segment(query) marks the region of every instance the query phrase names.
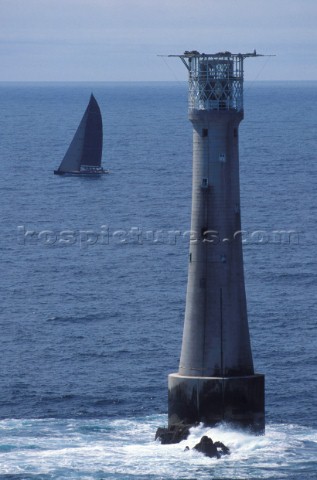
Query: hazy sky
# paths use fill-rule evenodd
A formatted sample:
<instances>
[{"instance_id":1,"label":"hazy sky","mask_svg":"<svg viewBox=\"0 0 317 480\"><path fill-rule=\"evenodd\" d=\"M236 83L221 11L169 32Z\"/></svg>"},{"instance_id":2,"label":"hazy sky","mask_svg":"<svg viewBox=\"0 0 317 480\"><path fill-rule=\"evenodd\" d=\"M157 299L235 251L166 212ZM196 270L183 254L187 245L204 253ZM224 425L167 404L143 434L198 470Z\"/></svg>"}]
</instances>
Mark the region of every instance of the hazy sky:
<instances>
[{"instance_id":1,"label":"hazy sky","mask_svg":"<svg viewBox=\"0 0 317 480\"><path fill-rule=\"evenodd\" d=\"M235 53L252 51L255 47L259 53L275 53L277 58L247 59L245 71L247 80L317 80L317 0L0 0L0 81L23 80L31 81L42 80L77 80L81 81L136 80L187 80L186 70L178 59L161 59L157 54L179 54L192 49L207 53L229 50Z\"/></svg>"}]
</instances>

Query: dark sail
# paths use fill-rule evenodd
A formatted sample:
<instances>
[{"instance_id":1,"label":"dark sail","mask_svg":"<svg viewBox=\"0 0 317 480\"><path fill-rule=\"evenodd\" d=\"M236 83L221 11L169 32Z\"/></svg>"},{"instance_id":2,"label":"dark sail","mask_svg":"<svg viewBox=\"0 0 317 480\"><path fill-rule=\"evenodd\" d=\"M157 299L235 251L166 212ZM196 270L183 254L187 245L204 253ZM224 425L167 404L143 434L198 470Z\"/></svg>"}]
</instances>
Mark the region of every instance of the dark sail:
<instances>
[{"instance_id":1,"label":"dark sail","mask_svg":"<svg viewBox=\"0 0 317 480\"><path fill-rule=\"evenodd\" d=\"M103 140L103 132L101 112L98 103L92 94L89 103L71 143L64 157L58 170L53 173L74 173L83 171L82 167L93 167L100 168L101 164ZM106 173L103 171L99 173Z\"/></svg>"},{"instance_id":2,"label":"dark sail","mask_svg":"<svg viewBox=\"0 0 317 480\"><path fill-rule=\"evenodd\" d=\"M103 132L102 119L100 109L98 104L96 100L92 94L86 111L87 115L86 125L85 132L83 148L81 160L81 165L101 167L101 163L103 140Z\"/></svg>"}]
</instances>

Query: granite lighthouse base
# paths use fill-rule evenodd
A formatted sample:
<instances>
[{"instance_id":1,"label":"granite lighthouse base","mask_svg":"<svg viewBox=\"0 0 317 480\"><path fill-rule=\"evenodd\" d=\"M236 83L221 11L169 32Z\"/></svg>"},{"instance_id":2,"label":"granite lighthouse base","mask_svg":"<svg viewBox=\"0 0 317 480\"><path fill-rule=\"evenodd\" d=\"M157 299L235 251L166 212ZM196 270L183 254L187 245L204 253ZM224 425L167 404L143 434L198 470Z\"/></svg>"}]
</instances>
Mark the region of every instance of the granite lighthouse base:
<instances>
[{"instance_id":1,"label":"granite lighthouse base","mask_svg":"<svg viewBox=\"0 0 317 480\"><path fill-rule=\"evenodd\" d=\"M247 428L257 434L264 434L265 428L264 375L258 374L248 376L232 377L211 377L185 376L175 373L168 376L168 417L169 427L182 423L192 425L202 422L206 425L212 426L221 422L226 422L235 426Z\"/></svg>"}]
</instances>

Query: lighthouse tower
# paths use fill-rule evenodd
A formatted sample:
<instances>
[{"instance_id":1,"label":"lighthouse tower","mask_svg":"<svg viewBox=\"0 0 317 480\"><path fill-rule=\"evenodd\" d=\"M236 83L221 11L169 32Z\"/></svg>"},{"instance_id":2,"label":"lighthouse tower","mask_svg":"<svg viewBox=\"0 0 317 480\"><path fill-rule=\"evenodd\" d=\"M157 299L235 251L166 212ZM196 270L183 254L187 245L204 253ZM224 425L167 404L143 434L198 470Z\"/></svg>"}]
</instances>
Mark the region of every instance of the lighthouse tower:
<instances>
[{"instance_id":1,"label":"lighthouse tower","mask_svg":"<svg viewBox=\"0 0 317 480\"><path fill-rule=\"evenodd\" d=\"M233 54L227 51L214 54L201 54L196 51L186 52L182 55L177 55L185 65L189 73L189 119L193 126L193 167L191 227L192 237L190 245L185 320L179 369L177 373L170 374L168 380L169 395L168 404L169 426L183 422L190 425L200 421L210 426L222 421L250 428L257 432L263 432L265 423L264 408L264 375L254 373L248 325L244 278L241 230L239 176L239 125L243 117L243 63L245 58L257 56L256 52L248 54Z\"/></svg>"}]
</instances>

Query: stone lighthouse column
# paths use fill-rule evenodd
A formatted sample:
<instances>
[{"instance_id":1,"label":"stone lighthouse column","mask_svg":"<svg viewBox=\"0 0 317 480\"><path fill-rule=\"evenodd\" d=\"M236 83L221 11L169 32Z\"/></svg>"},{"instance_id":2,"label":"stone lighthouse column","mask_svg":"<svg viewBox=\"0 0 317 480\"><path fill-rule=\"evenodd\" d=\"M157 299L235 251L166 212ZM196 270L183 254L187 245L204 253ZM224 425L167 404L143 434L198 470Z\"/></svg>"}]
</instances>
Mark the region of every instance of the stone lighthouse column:
<instances>
[{"instance_id":1,"label":"stone lighthouse column","mask_svg":"<svg viewBox=\"0 0 317 480\"><path fill-rule=\"evenodd\" d=\"M264 376L254 372L248 325L244 278L241 233L238 136L239 123L243 118L243 58L256 54L233 55L228 52L211 55L200 54L196 52L186 52L181 57L189 71L189 118L193 126L193 172L191 229L194 237L190 245L185 318L179 372L170 375L168 380L169 396L169 426L182 422L189 424L200 422L210 425L223 421L250 428L257 432L263 432L265 423L264 410Z\"/></svg>"}]
</instances>

